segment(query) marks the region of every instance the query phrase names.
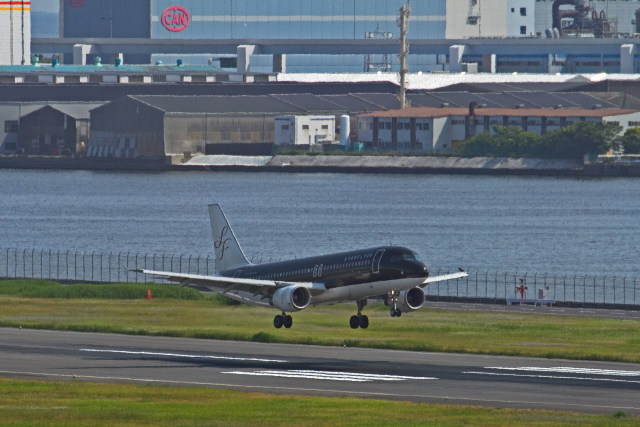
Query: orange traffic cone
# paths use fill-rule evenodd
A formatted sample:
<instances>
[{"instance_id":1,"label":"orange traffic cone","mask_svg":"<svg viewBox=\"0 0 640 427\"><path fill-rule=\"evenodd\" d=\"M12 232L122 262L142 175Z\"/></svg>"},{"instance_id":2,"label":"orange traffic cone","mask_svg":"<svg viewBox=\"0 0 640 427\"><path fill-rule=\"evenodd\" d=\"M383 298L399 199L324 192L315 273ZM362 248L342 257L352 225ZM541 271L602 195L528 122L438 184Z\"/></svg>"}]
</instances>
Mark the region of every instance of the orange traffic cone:
<instances>
[{"instance_id":1,"label":"orange traffic cone","mask_svg":"<svg viewBox=\"0 0 640 427\"><path fill-rule=\"evenodd\" d=\"M147 294L147 300L151 300L151 291L152 290L148 289Z\"/></svg>"}]
</instances>

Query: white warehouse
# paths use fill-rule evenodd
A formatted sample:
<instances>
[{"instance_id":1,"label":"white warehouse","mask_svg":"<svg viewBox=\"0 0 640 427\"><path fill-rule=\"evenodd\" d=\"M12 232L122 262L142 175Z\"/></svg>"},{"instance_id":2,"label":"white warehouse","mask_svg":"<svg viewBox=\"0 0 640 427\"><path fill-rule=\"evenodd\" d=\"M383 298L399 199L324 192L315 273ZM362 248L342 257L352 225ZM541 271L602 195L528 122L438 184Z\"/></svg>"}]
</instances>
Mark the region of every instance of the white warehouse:
<instances>
[{"instance_id":1,"label":"white warehouse","mask_svg":"<svg viewBox=\"0 0 640 427\"><path fill-rule=\"evenodd\" d=\"M336 121L335 116L307 115L284 115L275 117L274 141L275 145L307 145L311 146L316 144L329 143L333 142L335 138Z\"/></svg>"}]
</instances>

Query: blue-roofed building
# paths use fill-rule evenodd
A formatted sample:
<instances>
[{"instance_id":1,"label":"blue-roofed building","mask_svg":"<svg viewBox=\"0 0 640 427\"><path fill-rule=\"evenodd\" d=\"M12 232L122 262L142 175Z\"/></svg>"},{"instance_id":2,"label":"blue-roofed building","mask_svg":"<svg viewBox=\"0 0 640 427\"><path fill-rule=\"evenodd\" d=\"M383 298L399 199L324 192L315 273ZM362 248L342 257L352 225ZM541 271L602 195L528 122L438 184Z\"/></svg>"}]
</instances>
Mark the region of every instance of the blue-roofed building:
<instances>
[{"instance_id":1,"label":"blue-roofed building","mask_svg":"<svg viewBox=\"0 0 640 427\"><path fill-rule=\"evenodd\" d=\"M321 2L303 0L88 0L60 0L61 22L61 38L141 38L179 40L276 39L335 39L398 38L399 30L396 21L400 8L407 0L325 0ZM290 55L286 59L286 71L291 72L363 72L366 63L381 65L385 71L399 71L396 55ZM423 39L444 39L446 23L446 0L414 0L411 5L410 30L412 37ZM152 56L125 54L124 63L154 63L158 61L173 63L179 58L190 64L211 64L225 68L236 68L235 54L210 55L158 54ZM436 55L410 55L409 65L427 71L431 69L443 70ZM254 72L268 72L273 70L273 55L254 55L250 69ZM104 62L111 62L108 55L102 54ZM92 62L94 58L90 54L87 62ZM65 58L67 64L72 58Z\"/></svg>"}]
</instances>

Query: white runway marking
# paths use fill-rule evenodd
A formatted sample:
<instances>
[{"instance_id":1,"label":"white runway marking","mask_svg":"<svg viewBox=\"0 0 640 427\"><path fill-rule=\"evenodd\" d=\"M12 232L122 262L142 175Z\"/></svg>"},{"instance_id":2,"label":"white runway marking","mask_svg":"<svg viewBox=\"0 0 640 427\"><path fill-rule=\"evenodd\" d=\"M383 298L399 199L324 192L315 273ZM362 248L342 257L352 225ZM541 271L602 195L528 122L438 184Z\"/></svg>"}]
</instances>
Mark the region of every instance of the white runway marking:
<instances>
[{"instance_id":1,"label":"white runway marking","mask_svg":"<svg viewBox=\"0 0 640 427\"><path fill-rule=\"evenodd\" d=\"M564 367L488 367L485 369L520 371L550 372L563 373L592 374L593 375L619 376L632 377L640 377L640 371L611 370L605 369L586 368Z\"/></svg>"},{"instance_id":2,"label":"white runway marking","mask_svg":"<svg viewBox=\"0 0 640 427\"><path fill-rule=\"evenodd\" d=\"M640 371L613 370L590 368L560 367L485 367L484 369L495 371L510 371L510 373L500 372L478 371L468 371L463 373L467 374L471 374L495 376L506 376L536 378L561 379L567 379L589 381L614 382L618 382L640 384L640 380L631 379L607 378L608 377L622 377L633 378L640 377ZM579 375L591 375L591 377L583 376ZM575 374L575 376L567 375L568 374Z\"/></svg>"},{"instance_id":3,"label":"white runway marking","mask_svg":"<svg viewBox=\"0 0 640 427\"><path fill-rule=\"evenodd\" d=\"M151 356L174 357L180 358L195 359L226 360L243 361L278 363L287 363L287 360L253 358L225 356L205 355L195 355L175 353L150 352L144 351L133 351L109 349L79 349L83 352L101 353L124 354L130 355Z\"/></svg>"},{"instance_id":4,"label":"white runway marking","mask_svg":"<svg viewBox=\"0 0 640 427\"><path fill-rule=\"evenodd\" d=\"M221 373L228 374L255 376L264 376L288 378L311 379L335 381L356 382L387 381L425 380L435 380L435 377L423 377L401 376L381 375L357 373L307 370L263 370L261 371L229 371Z\"/></svg>"}]
</instances>

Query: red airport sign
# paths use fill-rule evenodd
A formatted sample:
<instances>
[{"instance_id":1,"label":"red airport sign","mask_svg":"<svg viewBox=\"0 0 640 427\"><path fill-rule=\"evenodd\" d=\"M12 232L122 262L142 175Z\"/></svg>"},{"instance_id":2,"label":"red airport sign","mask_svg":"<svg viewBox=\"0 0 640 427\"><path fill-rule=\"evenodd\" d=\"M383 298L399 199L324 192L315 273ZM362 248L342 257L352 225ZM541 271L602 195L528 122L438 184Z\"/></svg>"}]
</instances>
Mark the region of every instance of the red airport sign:
<instances>
[{"instance_id":1,"label":"red airport sign","mask_svg":"<svg viewBox=\"0 0 640 427\"><path fill-rule=\"evenodd\" d=\"M171 31L178 32L183 31L189 25L190 21L190 16L186 9L182 7L178 6L173 6L166 9L163 13L161 19L162 25L167 29Z\"/></svg>"}]
</instances>

